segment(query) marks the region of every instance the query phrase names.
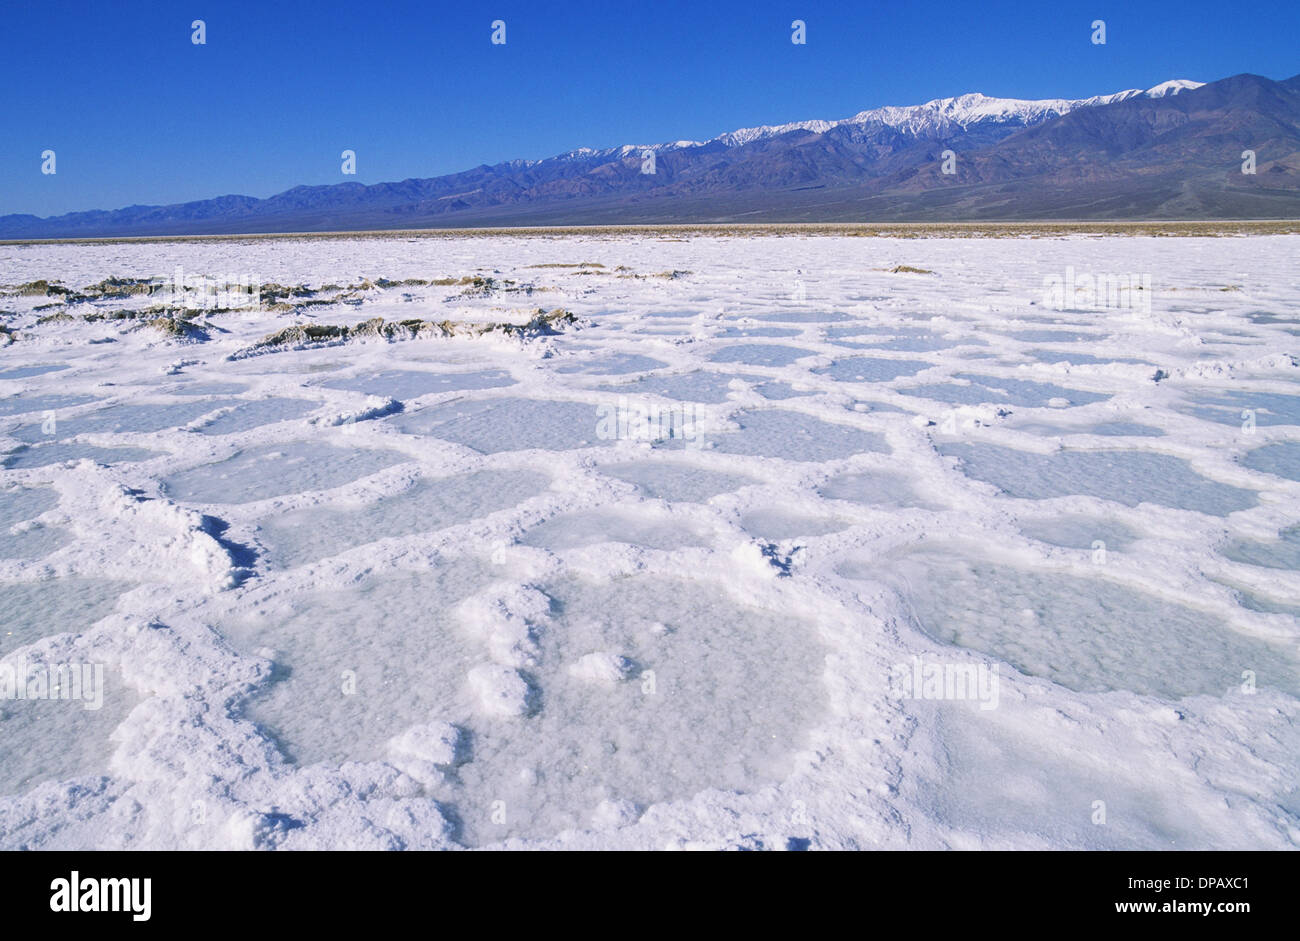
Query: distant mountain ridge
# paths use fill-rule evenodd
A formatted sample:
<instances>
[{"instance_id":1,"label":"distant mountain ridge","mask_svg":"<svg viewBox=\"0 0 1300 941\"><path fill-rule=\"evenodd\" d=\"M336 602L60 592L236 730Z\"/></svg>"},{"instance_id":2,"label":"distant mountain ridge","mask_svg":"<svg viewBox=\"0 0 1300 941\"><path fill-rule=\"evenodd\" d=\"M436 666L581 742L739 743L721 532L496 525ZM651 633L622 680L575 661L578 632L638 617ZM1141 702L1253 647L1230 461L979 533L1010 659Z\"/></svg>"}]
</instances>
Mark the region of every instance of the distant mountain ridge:
<instances>
[{"instance_id":1,"label":"distant mountain ridge","mask_svg":"<svg viewBox=\"0 0 1300 941\"><path fill-rule=\"evenodd\" d=\"M434 178L368 185L353 183L296 187L271 197L228 196L181 204L74 213L46 219L28 215L0 216L0 238L95 237L474 226L734 222L970 221L1055 219L1300 218L1300 76L1280 82L1249 74L1205 84L1182 79L1085 99L1008 100L972 93L911 106L872 109L843 120L817 120L741 129L701 142L689 141L578 150L540 160L516 160ZM1243 151L1254 151L1255 173L1242 173ZM654 173L642 173L646 150L654 154Z\"/></svg>"},{"instance_id":2,"label":"distant mountain ridge","mask_svg":"<svg viewBox=\"0 0 1300 941\"><path fill-rule=\"evenodd\" d=\"M1035 100L1010 99L989 97L977 92L955 97L935 99L921 105L901 107L890 106L861 112L853 117L837 121L807 121L771 127L748 128L723 134L713 140L736 146L798 130L808 130L819 134L842 125L880 123L919 135L952 124L962 127L985 121L1025 126L1065 114L1077 108L1102 105L1137 97L1161 97L1200 87L1203 83L1181 79L1166 82L1147 90L1131 89L1112 94L1077 100L1059 99Z\"/></svg>"}]
</instances>

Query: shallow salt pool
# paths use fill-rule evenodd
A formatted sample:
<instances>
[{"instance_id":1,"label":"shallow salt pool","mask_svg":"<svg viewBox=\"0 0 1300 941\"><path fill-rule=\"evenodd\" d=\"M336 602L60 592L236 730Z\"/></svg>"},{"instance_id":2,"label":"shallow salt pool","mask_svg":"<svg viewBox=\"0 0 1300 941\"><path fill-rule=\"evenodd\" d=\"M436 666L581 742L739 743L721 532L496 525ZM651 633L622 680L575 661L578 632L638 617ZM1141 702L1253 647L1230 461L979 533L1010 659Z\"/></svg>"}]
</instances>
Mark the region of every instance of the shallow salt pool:
<instances>
[{"instance_id":1,"label":"shallow salt pool","mask_svg":"<svg viewBox=\"0 0 1300 941\"><path fill-rule=\"evenodd\" d=\"M1091 496L1132 506L1148 502L1222 517L1257 504L1255 492L1212 481L1193 472L1186 462L1170 456L1139 451L1061 451L1046 456L988 444L946 443L938 446L941 454L958 457L962 472L973 478L993 484L1011 496L1026 499L1044 499L1073 494Z\"/></svg>"},{"instance_id":2,"label":"shallow salt pool","mask_svg":"<svg viewBox=\"0 0 1300 941\"><path fill-rule=\"evenodd\" d=\"M33 395L20 394L0 399L0 417L15 416L27 416L39 412L48 412L71 408L95 401L94 396L78 395L46 394ZM44 415L39 418L26 419L30 425L33 421L39 429L44 420Z\"/></svg>"},{"instance_id":3,"label":"shallow salt pool","mask_svg":"<svg viewBox=\"0 0 1300 941\"><path fill-rule=\"evenodd\" d=\"M514 384L514 380L506 370L486 369L469 372L442 372L399 370L387 370L359 373L346 378L332 379L321 383L322 387L406 400L430 394L457 391L466 391L502 387Z\"/></svg>"},{"instance_id":4,"label":"shallow salt pool","mask_svg":"<svg viewBox=\"0 0 1300 941\"><path fill-rule=\"evenodd\" d=\"M0 559L29 559L42 557L70 541L70 535L57 528L43 526L32 522L35 518L58 505L58 493L50 488L31 487L0 491Z\"/></svg>"},{"instance_id":5,"label":"shallow salt pool","mask_svg":"<svg viewBox=\"0 0 1300 941\"><path fill-rule=\"evenodd\" d=\"M600 466L601 473L634 484L646 497L674 502L706 502L714 496L736 490L756 481L743 476L708 470L697 469L665 462L644 461Z\"/></svg>"},{"instance_id":6,"label":"shallow salt pool","mask_svg":"<svg viewBox=\"0 0 1300 941\"><path fill-rule=\"evenodd\" d=\"M727 596L683 580L637 577L606 584L573 579L543 587L556 603L554 620L541 631L541 661L534 674L540 692L538 712L525 720L497 719L474 728L474 760L457 768L463 789L453 789L465 843L474 845L514 836L542 836L598 823L601 803L624 805L632 820L649 803L684 798L708 788L744 791L778 781L789 772L791 757L826 706L820 674L825 653L813 623L741 605ZM622 679L589 668L591 654L627 659ZM505 800L506 822L492 822L493 801Z\"/></svg>"},{"instance_id":7,"label":"shallow salt pool","mask_svg":"<svg viewBox=\"0 0 1300 941\"><path fill-rule=\"evenodd\" d=\"M424 478L410 488L361 507L311 507L263 519L259 527L259 539L267 548L267 558L274 567L290 567L330 557L352 548L382 539L437 531L444 528L488 516L495 511L512 507L546 490L551 478L538 473L515 471L480 471L437 479Z\"/></svg>"},{"instance_id":8,"label":"shallow salt pool","mask_svg":"<svg viewBox=\"0 0 1300 941\"><path fill-rule=\"evenodd\" d=\"M294 441L283 444L266 445L244 450L225 460L200 466L171 475L163 480L164 491L171 499L201 503L246 503L291 493L330 489L349 483L406 460L402 455L387 451L344 448L312 441Z\"/></svg>"},{"instance_id":9,"label":"shallow salt pool","mask_svg":"<svg viewBox=\"0 0 1300 941\"><path fill-rule=\"evenodd\" d=\"M12 380L32 378L53 372L65 370L68 366L60 364L35 364L26 366L12 367L0 370L0 380Z\"/></svg>"},{"instance_id":10,"label":"shallow salt pool","mask_svg":"<svg viewBox=\"0 0 1300 941\"><path fill-rule=\"evenodd\" d=\"M841 531L849 526L847 522L832 517L798 513L778 508L766 508L749 511L741 516L740 523L745 530L761 539L779 541L787 539L816 537Z\"/></svg>"},{"instance_id":11,"label":"shallow salt pool","mask_svg":"<svg viewBox=\"0 0 1300 941\"><path fill-rule=\"evenodd\" d=\"M35 581L10 581L0 584L0 595L3 599L0 615L0 657L45 637L68 632L74 633L83 631L113 612L118 597L133 586L129 583L101 579L74 577L59 577Z\"/></svg>"},{"instance_id":12,"label":"shallow salt pool","mask_svg":"<svg viewBox=\"0 0 1300 941\"><path fill-rule=\"evenodd\" d=\"M882 435L782 409L746 410L731 417L740 426L739 431L704 436L706 444L719 452L798 461L821 461L847 457L864 452L888 452L889 448ZM685 447L684 443L666 442L664 447Z\"/></svg>"},{"instance_id":13,"label":"shallow salt pool","mask_svg":"<svg viewBox=\"0 0 1300 941\"><path fill-rule=\"evenodd\" d=\"M464 445L484 454L535 449L568 450L613 443L598 438L601 416L596 406L564 401L533 400L514 398L468 401L457 401L384 420L403 433L431 437Z\"/></svg>"},{"instance_id":14,"label":"shallow salt pool","mask_svg":"<svg viewBox=\"0 0 1300 941\"><path fill-rule=\"evenodd\" d=\"M1270 568L1295 570L1300 571L1300 526L1288 528L1280 533L1278 539L1270 541L1258 541L1240 540L1229 543L1222 551L1224 557L1237 562Z\"/></svg>"},{"instance_id":15,"label":"shallow salt pool","mask_svg":"<svg viewBox=\"0 0 1300 941\"><path fill-rule=\"evenodd\" d=\"M827 480L818 490L822 497L833 500L843 500L870 506L885 506L896 507L915 506L931 509L938 508L936 504L919 498L912 485L900 475L882 472L856 472L837 475Z\"/></svg>"},{"instance_id":16,"label":"shallow salt pool","mask_svg":"<svg viewBox=\"0 0 1300 941\"><path fill-rule=\"evenodd\" d=\"M836 360L831 366L812 370L817 374L822 374L841 382L887 382L902 376L911 376L933 365L925 361L901 359L883 359L860 356Z\"/></svg>"},{"instance_id":17,"label":"shallow salt pool","mask_svg":"<svg viewBox=\"0 0 1300 941\"><path fill-rule=\"evenodd\" d=\"M973 405L986 404L1003 404L1021 407L1047 407L1059 402L1072 406L1084 405L1108 399L1107 395L1066 388L1050 383L958 373L955 378L966 380L968 384L937 383L900 389L903 394L957 404Z\"/></svg>"},{"instance_id":18,"label":"shallow salt pool","mask_svg":"<svg viewBox=\"0 0 1300 941\"><path fill-rule=\"evenodd\" d=\"M241 404L236 400L214 400L192 399L180 402L143 404L120 404L68 418L55 415L56 420L51 430L41 421L22 426L13 435L24 442L62 441L83 434L151 433L182 427L215 410Z\"/></svg>"},{"instance_id":19,"label":"shallow salt pool","mask_svg":"<svg viewBox=\"0 0 1300 941\"><path fill-rule=\"evenodd\" d=\"M684 401L718 404L727 401L731 391L730 384L736 377L719 373L701 370L680 375L664 376L647 376L627 384L602 386L601 391L619 395L653 394Z\"/></svg>"},{"instance_id":20,"label":"shallow salt pool","mask_svg":"<svg viewBox=\"0 0 1300 941\"><path fill-rule=\"evenodd\" d=\"M602 508L563 514L549 519L528 530L520 540L523 544L557 551L609 542L618 542L666 551L691 546L706 546L709 537L692 524L668 519L648 518L643 515L614 509Z\"/></svg>"},{"instance_id":21,"label":"shallow salt pool","mask_svg":"<svg viewBox=\"0 0 1300 941\"><path fill-rule=\"evenodd\" d=\"M597 375L619 375L647 371L664 367L668 364L660 360L637 354L620 354L562 364L556 367L556 372Z\"/></svg>"},{"instance_id":22,"label":"shallow salt pool","mask_svg":"<svg viewBox=\"0 0 1300 941\"><path fill-rule=\"evenodd\" d=\"M199 433L209 435L222 435L242 432L279 422L297 419L309 414L318 407L318 403L299 399L276 399L272 398L253 401L242 404L204 424L196 429Z\"/></svg>"},{"instance_id":23,"label":"shallow salt pool","mask_svg":"<svg viewBox=\"0 0 1300 941\"><path fill-rule=\"evenodd\" d=\"M1300 480L1300 442L1286 441L1263 446L1249 452L1242 461L1245 466L1291 480Z\"/></svg>"},{"instance_id":24,"label":"shallow salt pool","mask_svg":"<svg viewBox=\"0 0 1300 941\"><path fill-rule=\"evenodd\" d=\"M456 627L452 612L455 604L492 581L494 573L477 563L447 563L430 572L389 574L367 577L362 583L300 593L265 603L250 617L225 618L217 627L240 652L270 657L275 665L271 680L248 699L240 711L261 726L292 762L302 764L380 759L385 756L384 742L406 728L441 716L456 715L456 703L463 701L466 670L481 658L472 639Z\"/></svg>"},{"instance_id":25,"label":"shallow salt pool","mask_svg":"<svg viewBox=\"0 0 1300 941\"><path fill-rule=\"evenodd\" d=\"M1259 426L1289 425L1300 426L1300 396L1263 393L1242 390L1206 393L1188 397L1189 401L1181 409L1187 413L1202 419L1221 424L1242 426L1250 417Z\"/></svg>"},{"instance_id":26,"label":"shallow salt pool","mask_svg":"<svg viewBox=\"0 0 1300 941\"><path fill-rule=\"evenodd\" d=\"M637 808L711 788L741 790L780 780L824 705L825 693L819 678L824 652L812 623L744 606L719 592L700 593L690 582L645 576L604 583L567 579L528 590L549 601L530 615L536 654L520 674L532 690L528 711L514 716L485 712L475 697L472 674L490 661L481 639L486 623L458 603L494 585L493 567L452 561L427 572L369 578L357 585L268 602L255 619L224 622L219 629L239 649L272 657L277 667L271 681L241 708L294 763L394 760L418 776L428 793L451 806L460 841L473 846L514 836L549 836L565 828L589 826L603 801ZM432 724L452 727L458 746L412 766L387 743L407 730Z\"/></svg>"},{"instance_id":27,"label":"shallow salt pool","mask_svg":"<svg viewBox=\"0 0 1300 941\"><path fill-rule=\"evenodd\" d=\"M80 662L76 666L91 683L80 688L81 699L0 700L0 756L0 795L21 794L46 781L64 781L86 776L100 776L109 773L109 761L114 749L110 736L138 701L138 696L124 686L117 671L86 672ZM47 665L33 661L27 664L29 670ZM102 687L92 678L101 676Z\"/></svg>"},{"instance_id":28,"label":"shallow salt pool","mask_svg":"<svg viewBox=\"0 0 1300 941\"><path fill-rule=\"evenodd\" d=\"M1060 516L1020 521L1020 530L1031 538L1059 547L1093 551L1098 548L1121 551L1128 548L1139 537L1133 530L1116 521L1080 516Z\"/></svg>"},{"instance_id":29,"label":"shallow salt pool","mask_svg":"<svg viewBox=\"0 0 1300 941\"><path fill-rule=\"evenodd\" d=\"M40 443L31 446L23 445L8 452L0 463L5 469L20 469L47 466L68 461L91 460L108 465L140 462L159 456L162 452L133 447L102 447L88 444L52 442L48 444Z\"/></svg>"},{"instance_id":30,"label":"shallow salt pool","mask_svg":"<svg viewBox=\"0 0 1300 941\"><path fill-rule=\"evenodd\" d=\"M1225 696L1240 688L1243 671L1254 671L1257 684L1300 695L1300 660L1286 647L1238 632L1211 615L1101 578L1085 578L1058 572L1029 570L933 554L915 553L892 566L896 585L916 626L938 641L975 650L1006 662L1019 671L1084 693L1122 690L1169 699L1198 695ZM880 577L880 566L851 559L841 564L842 575L869 580Z\"/></svg>"},{"instance_id":31,"label":"shallow salt pool","mask_svg":"<svg viewBox=\"0 0 1300 941\"><path fill-rule=\"evenodd\" d=\"M774 344L735 344L728 346L712 355L709 361L717 363L732 363L757 366L784 367L800 359L815 354L811 350Z\"/></svg>"}]
</instances>

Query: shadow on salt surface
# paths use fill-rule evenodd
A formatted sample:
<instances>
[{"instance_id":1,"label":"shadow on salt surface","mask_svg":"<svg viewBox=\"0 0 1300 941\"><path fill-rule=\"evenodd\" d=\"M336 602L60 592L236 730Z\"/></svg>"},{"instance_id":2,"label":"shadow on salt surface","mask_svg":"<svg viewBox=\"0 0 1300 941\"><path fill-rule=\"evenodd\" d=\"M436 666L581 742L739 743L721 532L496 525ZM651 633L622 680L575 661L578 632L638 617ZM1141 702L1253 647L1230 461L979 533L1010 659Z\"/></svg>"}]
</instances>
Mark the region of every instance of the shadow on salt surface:
<instances>
[{"instance_id":1,"label":"shadow on salt surface","mask_svg":"<svg viewBox=\"0 0 1300 941\"><path fill-rule=\"evenodd\" d=\"M614 443L597 437L600 415L596 406L564 401L501 398L475 401L455 401L434 407L402 414L386 420L399 432L427 436L464 445L485 454L533 449L568 450Z\"/></svg>"},{"instance_id":2,"label":"shadow on salt surface","mask_svg":"<svg viewBox=\"0 0 1300 941\"><path fill-rule=\"evenodd\" d=\"M890 449L882 435L780 409L743 411L731 416L731 420L740 425L740 431L705 436L705 444L718 452L810 462L834 460L865 452L889 453ZM685 447L685 442L674 439L657 443L656 448L677 449Z\"/></svg>"},{"instance_id":3,"label":"shadow on salt surface","mask_svg":"<svg viewBox=\"0 0 1300 941\"><path fill-rule=\"evenodd\" d=\"M4 602L3 619L0 623L0 656L7 656L19 648L45 637L68 632L82 632L114 611L118 596L134 587L131 583L78 577L61 577L31 582L4 582L0 587Z\"/></svg>"},{"instance_id":4,"label":"shadow on salt surface","mask_svg":"<svg viewBox=\"0 0 1300 941\"><path fill-rule=\"evenodd\" d=\"M326 558L355 547L386 538L433 532L515 506L547 489L551 478L533 472L488 470L435 479L424 478L407 490L363 507L310 507L261 520L259 528L260 540L267 549L267 559L273 567L286 568Z\"/></svg>"},{"instance_id":5,"label":"shadow on salt surface","mask_svg":"<svg viewBox=\"0 0 1300 941\"><path fill-rule=\"evenodd\" d=\"M1255 423L1260 426L1285 425L1300 425L1300 396L1242 391L1232 391L1193 397L1179 410L1202 419L1221 424L1240 426L1248 417L1243 412L1253 412Z\"/></svg>"},{"instance_id":6,"label":"shadow on salt surface","mask_svg":"<svg viewBox=\"0 0 1300 941\"><path fill-rule=\"evenodd\" d=\"M1300 442L1292 441L1282 441L1252 450L1243 458L1242 463L1249 468L1292 480L1300 480Z\"/></svg>"},{"instance_id":7,"label":"shadow on salt surface","mask_svg":"<svg viewBox=\"0 0 1300 941\"><path fill-rule=\"evenodd\" d=\"M162 481L164 491L170 499L202 503L246 503L292 493L331 489L354 481L409 459L395 452L355 448L347 449L317 442L296 441L243 450L225 460L173 474Z\"/></svg>"},{"instance_id":8,"label":"shadow on salt surface","mask_svg":"<svg viewBox=\"0 0 1300 941\"><path fill-rule=\"evenodd\" d=\"M320 404L309 400L269 398L247 402L196 429L199 433L207 435L221 435L237 433L280 422L298 419L314 411Z\"/></svg>"},{"instance_id":9,"label":"shadow on salt surface","mask_svg":"<svg viewBox=\"0 0 1300 941\"><path fill-rule=\"evenodd\" d=\"M80 687L69 685L65 694L82 698L13 700L0 698L0 739L4 744L4 758L0 763L0 795L21 795L45 781L64 781L80 777L106 774L114 748L110 735L139 701L139 697L124 685L118 672L105 669L85 671L83 663L74 665L85 679ZM47 663L34 661L27 664L29 682L35 673L48 675L61 664L73 665L64 660Z\"/></svg>"},{"instance_id":10,"label":"shadow on salt surface","mask_svg":"<svg viewBox=\"0 0 1300 941\"><path fill-rule=\"evenodd\" d=\"M50 488L25 488L19 487L0 491L0 559L30 559L41 558L71 541L70 535L62 529L45 527L30 521L56 506L59 501L57 492Z\"/></svg>"},{"instance_id":11,"label":"shadow on salt surface","mask_svg":"<svg viewBox=\"0 0 1300 941\"><path fill-rule=\"evenodd\" d=\"M954 378L968 380L970 384L941 383L898 389L902 394L958 404L1005 404L1023 407L1044 407L1056 404L1078 406L1106 400L1111 396L1062 387L1055 384L959 373Z\"/></svg>"},{"instance_id":12,"label":"shadow on salt surface","mask_svg":"<svg viewBox=\"0 0 1300 941\"><path fill-rule=\"evenodd\" d=\"M892 359L883 359L861 356L856 356L835 361L830 366L811 370L816 374L826 375L837 381L846 382L887 382L902 376L912 376L924 369L930 368L931 363L914 360Z\"/></svg>"},{"instance_id":13,"label":"shadow on salt surface","mask_svg":"<svg viewBox=\"0 0 1300 941\"><path fill-rule=\"evenodd\" d=\"M651 499L660 499L670 502L706 502L713 497L758 482L749 477L655 461L639 461L620 464L603 465L599 469L601 473L634 484L642 494Z\"/></svg>"},{"instance_id":14,"label":"shadow on salt surface","mask_svg":"<svg viewBox=\"0 0 1300 941\"><path fill-rule=\"evenodd\" d=\"M66 440L81 434L152 433L187 425L206 414L222 408L240 405L240 400L226 399L222 400L192 400L175 403L149 404L119 404L71 418L61 418L56 414L52 432L48 431L44 421L34 421L12 432L13 436L28 443L53 440Z\"/></svg>"},{"instance_id":15,"label":"shadow on salt surface","mask_svg":"<svg viewBox=\"0 0 1300 941\"><path fill-rule=\"evenodd\" d=\"M18 469L40 467L72 460L88 459L100 463L110 465L143 461L159 456L163 453L134 447L108 448L85 444L50 443L31 446L23 445L7 453L0 464L5 469Z\"/></svg>"},{"instance_id":16,"label":"shadow on salt surface","mask_svg":"<svg viewBox=\"0 0 1300 941\"><path fill-rule=\"evenodd\" d=\"M1132 507L1147 502L1221 517L1258 504L1257 493L1213 481L1194 473L1183 459L1140 451L1060 451L1046 456L989 444L946 443L938 445L939 453L959 458L961 469L967 476L993 484L1012 497L1037 500L1069 495L1082 495L1113 501Z\"/></svg>"},{"instance_id":17,"label":"shadow on salt surface","mask_svg":"<svg viewBox=\"0 0 1300 941\"><path fill-rule=\"evenodd\" d=\"M1281 645L1236 632L1216 617L1100 578L1085 578L1053 571L1033 571L919 551L902 558L882 577L879 562L846 561L839 566L842 576L866 580L892 580L917 628L939 642L975 650L1007 663L1023 674L1043 678L1076 692L1125 691L1171 699L1200 695L1222 696L1240 689L1243 671L1254 671L1258 685L1300 696L1300 661Z\"/></svg>"},{"instance_id":18,"label":"shadow on salt surface","mask_svg":"<svg viewBox=\"0 0 1300 941\"><path fill-rule=\"evenodd\" d=\"M473 759L458 769L464 793L453 794L466 844L480 845L510 837L547 837L569 828L589 828L603 801L614 805L619 822L632 822L648 804L690 797L703 790L749 791L783 780L793 768L792 758L825 710L824 661L826 653L813 623L739 604L723 593L686 580L638 575L607 584L570 580L543 587L554 602L554 621L540 634L541 654L535 674L540 692L538 713L526 719L491 720L474 725ZM592 655L623 665L623 672L604 676L584 668ZM494 802L504 800L509 811L506 824L492 824Z\"/></svg>"},{"instance_id":19,"label":"shadow on salt surface","mask_svg":"<svg viewBox=\"0 0 1300 941\"><path fill-rule=\"evenodd\" d=\"M561 514L531 528L519 540L522 544L557 551L611 542L627 543L652 549L667 551L687 547L702 547L710 544L707 535L687 521L658 518L615 509L601 508Z\"/></svg>"},{"instance_id":20,"label":"shadow on salt surface","mask_svg":"<svg viewBox=\"0 0 1300 941\"><path fill-rule=\"evenodd\" d=\"M1235 562L1269 568L1300 571L1300 525L1283 530L1276 541L1253 541L1241 540L1225 546L1221 552L1224 557Z\"/></svg>"},{"instance_id":21,"label":"shadow on salt surface","mask_svg":"<svg viewBox=\"0 0 1300 941\"><path fill-rule=\"evenodd\" d=\"M68 365L60 364L34 364L0 370L0 380L9 380L29 378L67 369Z\"/></svg>"},{"instance_id":22,"label":"shadow on salt surface","mask_svg":"<svg viewBox=\"0 0 1300 941\"><path fill-rule=\"evenodd\" d=\"M1121 551L1128 548L1139 537L1128 527L1115 521L1075 515L1066 515L1021 521L1020 529L1023 534L1035 540L1059 547L1083 550L1092 550L1103 548L1109 551ZM1094 544L1099 541L1103 544L1100 548Z\"/></svg>"},{"instance_id":23,"label":"shadow on salt surface","mask_svg":"<svg viewBox=\"0 0 1300 941\"><path fill-rule=\"evenodd\" d=\"M776 367L784 367L802 358L815 355L815 351L775 344L734 344L722 348L709 357L710 362L721 363L736 363L748 365Z\"/></svg>"},{"instance_id":24,"label":"shadow on salt surface","mask_svg":"<svg viewBox=\"0 0 1300 941\"><path fill-rule=\"evenodd\" d=\"M506 370L490 369L470 372L437 372L398 370L371 372L321 383L322 387L406 400L430 394L454 391L469 391L508 386L516 383Z\"/></svg>"}]
</instances>

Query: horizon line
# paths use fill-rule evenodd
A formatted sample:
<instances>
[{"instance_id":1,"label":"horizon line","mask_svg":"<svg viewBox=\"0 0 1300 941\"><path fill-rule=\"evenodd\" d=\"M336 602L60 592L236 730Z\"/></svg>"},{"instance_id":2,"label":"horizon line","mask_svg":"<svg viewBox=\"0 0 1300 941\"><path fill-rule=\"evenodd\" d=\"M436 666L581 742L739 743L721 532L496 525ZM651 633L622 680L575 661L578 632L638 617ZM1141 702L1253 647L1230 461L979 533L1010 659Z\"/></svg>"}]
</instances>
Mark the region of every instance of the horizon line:
<instances>
[{"instance_id":1,"label":"horizon line","mask_svg":"<svg viewBox=\"0 0 1300 941\"><path fill-rule=\"evenodd\" d=\"M1300 217L1266 219L1198 219L1048 220L928 221L873 223L869 222L671 223L462 227L402 229L370 229L211 234L119 236L18 239L0 239L0 246L104 244L247 240L373 238L401 236L412 237L477 237L578 236L590 234L618 235L622 233L725 234L733 232L757 235L806 234L877 234L885 230L964 229L1023 229L1038 232L1066 229L1084 232L1118 228L1176 229L1196 227L1210 232L1168 232L1179 237L1208 235L1216 231L1278 227L1278 231L1255 234L1300 234Z\"/></svg>"}]
</instances>

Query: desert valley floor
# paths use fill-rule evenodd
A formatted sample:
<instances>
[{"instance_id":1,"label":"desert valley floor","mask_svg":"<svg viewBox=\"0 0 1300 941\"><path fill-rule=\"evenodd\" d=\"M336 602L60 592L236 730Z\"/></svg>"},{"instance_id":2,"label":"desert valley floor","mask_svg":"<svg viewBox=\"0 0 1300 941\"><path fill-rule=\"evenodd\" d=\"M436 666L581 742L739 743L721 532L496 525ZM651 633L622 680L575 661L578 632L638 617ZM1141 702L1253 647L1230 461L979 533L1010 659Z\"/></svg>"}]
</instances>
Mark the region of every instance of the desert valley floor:
<instances>
[{"instance_id":1,"label":"desert valley floor","mask_svg":"<svg viewBox=\"0 0 1300 941\"><path fill-rule=\"evenodd\" d=\"M1300 236L920 238L668 235L404 236L0 246L0 848L1296 848L1300 823ZM198 290L199 279L260 285L257 308ZM158 289L167 280L191 285L183 300Z\"/></svg>"}]
</instances>

